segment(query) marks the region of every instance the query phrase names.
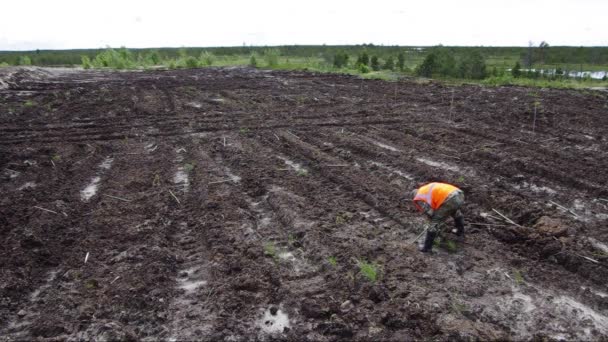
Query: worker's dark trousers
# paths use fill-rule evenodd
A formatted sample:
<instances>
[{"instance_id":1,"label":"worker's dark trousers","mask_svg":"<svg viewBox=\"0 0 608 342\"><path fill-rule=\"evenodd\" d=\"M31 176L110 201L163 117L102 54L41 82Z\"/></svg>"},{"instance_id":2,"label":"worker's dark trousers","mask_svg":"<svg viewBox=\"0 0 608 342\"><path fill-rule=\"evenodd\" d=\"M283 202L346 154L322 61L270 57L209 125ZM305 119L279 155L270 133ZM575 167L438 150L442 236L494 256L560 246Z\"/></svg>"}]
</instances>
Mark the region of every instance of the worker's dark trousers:
<instances>
[{"instance_id":1,"label":"worker's dark trousers","mask_svg":"<svg viewBox=\"0 0 608 342\"><path fill-rule=\"evenodd\" d=\"M457 190L448 196L444 202L433 214L431 218L430 224L428 232L433 233L436 235L440 233L445 225L447 219L451 216L455 219L459 217L464 217L460 209L464 202L464 194L461 190Z\"/></svg>"}]
</instances>

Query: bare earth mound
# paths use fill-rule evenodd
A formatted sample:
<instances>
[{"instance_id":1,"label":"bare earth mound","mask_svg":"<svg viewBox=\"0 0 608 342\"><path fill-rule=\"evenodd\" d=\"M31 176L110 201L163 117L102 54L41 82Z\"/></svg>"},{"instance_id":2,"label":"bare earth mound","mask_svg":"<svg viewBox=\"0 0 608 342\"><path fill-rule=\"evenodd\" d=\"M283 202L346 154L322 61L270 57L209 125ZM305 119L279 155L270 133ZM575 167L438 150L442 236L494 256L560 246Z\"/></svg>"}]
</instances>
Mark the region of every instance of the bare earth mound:
<instances>
[{"instance_id":1,"label":"bare earth mound","mask_svg":"<svg viewBox=\"0 0 608 342\"><path fill-rule=\"evenodd\" d=\"M269 72L244 68L140 72L80 71L0 68L0 241L0 334L3 339L123 339L338 340L345 339L394 340L443 338L593 340L608 338L608 133L608 99L605 92L544 90L512 87L492 88L362 80L354 77L298 72ZM446 231L432 256L419 253L411 242L419 233L421 218L403 197L420 184L437 180L454 183L466 192L467 237L461 241ZM376 275L361 271L362 261L375 265ZM515 222L507 224L501 214Z\"/></svg>"}]
</instances>

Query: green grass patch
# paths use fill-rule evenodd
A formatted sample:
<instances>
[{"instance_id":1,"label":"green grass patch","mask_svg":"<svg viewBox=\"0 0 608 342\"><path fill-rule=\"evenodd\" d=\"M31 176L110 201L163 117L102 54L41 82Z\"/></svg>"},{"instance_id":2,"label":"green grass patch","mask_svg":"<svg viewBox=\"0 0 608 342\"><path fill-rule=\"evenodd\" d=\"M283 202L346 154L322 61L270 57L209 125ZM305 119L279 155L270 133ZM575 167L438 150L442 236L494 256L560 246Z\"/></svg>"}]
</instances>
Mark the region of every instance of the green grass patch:
<instances>
[{"instance_id":1,"label":"green grass patch","mask_svg":"<svg viewBox=\"0 0 608 342\"><path fill-rule=\"evenodd\" d=\"M374 263L369 263L364 260L357 260L357 264L359 268L359 273L360 273L368 280L373 283L374 283L378 280L379 274L378 266Z\"/></svg>"},{"instance_id":2,"label":"green grass patch","mask_svg":"<svg viewBox=\"0 0 608 342\"><path fill-rule=\"evenodd\" d=\"M273 242L266 242L264 245L264 253L265 255L273 257L276 256L276 248Z\"/></svg>"},{"instance_id":3,"label":"green grass patch","mask_svg":"<svg viewBox=\"0 0 608 342\"><path fill-rule=\"evenodd\" d=\"M513 278L517 285L520 285L524 283L525 281L523 275L521 271L517 269L513 269L512 274L513 272Z\"/></svg>"},{"instance_id":4,"label":"green grass patch","mask_svg":"<svg viewBox=\"0 0 608 342\"><path fill-rule=\"evenodd\" d=\"M335 256L329 256L327 260L330 265L334 267L337 266L337 260Z\"/></svg>"}]
</instances>

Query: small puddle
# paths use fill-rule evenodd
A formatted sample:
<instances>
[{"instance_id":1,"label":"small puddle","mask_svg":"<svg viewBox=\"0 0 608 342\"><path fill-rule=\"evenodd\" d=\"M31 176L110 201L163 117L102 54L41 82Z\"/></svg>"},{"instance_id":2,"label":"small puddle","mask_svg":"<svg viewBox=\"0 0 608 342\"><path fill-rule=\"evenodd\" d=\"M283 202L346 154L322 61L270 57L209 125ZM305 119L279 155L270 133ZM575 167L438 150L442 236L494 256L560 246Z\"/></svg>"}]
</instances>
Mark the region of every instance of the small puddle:
<instances>
[{"instance_id":1,"label":"small puddle","mask_svg":"<svg viewBox=\"0 0 608 342\"><path fill-rule=\"evenodd\" d=\"M201 280L196 281L184 280L180 280L180 284L181 283L178 288L183 289L187 292L192 292L198 288L207 284L207 281Z\"/></svg>"},{"instance_id":2,"label":"small puddle","mask_svg":"<svg viewBox=\"0 0 608 342\"><path fill-rule=\"evenodd\" d=\"M18 190L31 189L36 187L38 185L34 182L26 182L26 183L19 187Z\"/></svg>"},{"instance_id":3,"label":"small puddle","mask_svg":"<svg viewBox=\"0 0 608 342\"><path fill-rule=\"evenodd\" d=\"M97 192L99 184L101 179L99 176L95 176L87 186L81 192L81 200L86 202L87 201L94 196Z\"/></svg>"},{"instance_id":4,"label":"small puddle","mask_svg":"<svg viewBox=\"0 0 608 342\"><path fill-rule=\"evenodd\" d=\"M91 179L90 183L80 192L81 200L85 202L89 201L97 192L101 178L99 174ZM98 167L102 170L101 173L102 173L110 169L114 160L114 158L106 157Z\"/></svg>"},{"instance_id":5,"label":"small puddle","mask_svg":"<svg viewBox=\"0 0 608 342\"><path fill-rule=\"evenodd\" d=\"M368 139L375 145L385 149L388 150L395 152L400 152L402 151L394 147L377 141L372 139Z\"/></svg>"},{"instance_id":6,"label":"small puddle","mask_svg":"<svg viewBox=\"0 0 608 342\"><path fill-rule=\"evenodd\" d=\"M184 171L183 167L179 167L177 172L175 173L173 181L175 184L180 185L180 183L183 187L184 191L187 191L189 186L189 178L188 174Z\"/></svg>"},{"instance_id":7,"label":"small puddle","mask_svg":"<svg viewBox=\"0 0 608 342\"><path fill-rule=\"evenodd\" d=\"M587 238L592 245L592 246L598 250L606 254L608 254L608 246L605 244L591 237Z\"/></svg>"},{"instance_id":8,"label":"small puddle","mask_svg":"<svg viewBox=\"0 0 608 342\"><path fill-rule=\"evenodd\" d=\"M306 169L300 164L292 161L286 158L279 156L276 157L284 161L284 163L293 169L298 172L303 170L306 171Z\"/></svg>"},{"instance_id":9,"label":"small puddle","mask_svg":"<svg viewBox=\"0 0 608 342\"><path fill-rule=\"evenodd\" d=\"M437 162L429 159L423 158L416 158L416 160L430 166L437 167L447 170L456 172L460 172L461 171L459 167L442 162Z\"/></svg>"},{"instance_id":10,"label":"small puddle","mask_svg":"<svg viewBox=\"0 0 608 342\"><path fill-rule=\"evenodd\" d=\"M228 177L232 182L237 183L241 181L241 177L234 174L229 171L231 170L226 169L226 173Z\"/></svg>"},{"instance_id":11,"label":"small puddle","mask_svg":"<svg viewBox=\"0 0 608 342\"><path fill-rule=\"evenodd\" d=\"M109 170L111 167L114 160L113 158L107 157L99 166L99 168L106 170Z\"/></svg>"},{"instance_id":12,"label":"small puddle","mask_svg":"<svg viewBox=\"0 0 608 342\"><path fill-rule=\"evenodd\" d=\"M387 170L403 178L410 180L414 180L414 177L406 173L401 171L385 165L382 163L374 161L370 161L371 164L383 169Z\"/></svg>"},{"instance_id":13,"label":"small puddle","mask_svg":"<svg viewBox=\"0 0 608 342\"><path fill-rule=\"evenodd\" d=\"M263 317L259 320L258 324L264 332L270 334L283 332L285 328L290 326L290 322L287 314L282 311L282 310L274 308L269 309L265 310Z\"/></svg>"}]
</instances>

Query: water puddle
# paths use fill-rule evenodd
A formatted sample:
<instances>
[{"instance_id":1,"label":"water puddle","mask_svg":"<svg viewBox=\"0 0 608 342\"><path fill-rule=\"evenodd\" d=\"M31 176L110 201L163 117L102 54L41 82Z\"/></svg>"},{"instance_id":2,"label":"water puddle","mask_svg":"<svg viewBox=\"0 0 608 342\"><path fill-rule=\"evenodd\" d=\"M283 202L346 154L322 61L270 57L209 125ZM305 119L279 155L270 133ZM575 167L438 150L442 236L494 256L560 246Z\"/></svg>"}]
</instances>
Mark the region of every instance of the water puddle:
<instances>
[{"instance_id":1,"label":"water puddle","mask_svg":"<svg viewBox=\"0 0 608 342\"><path fill-rule=\"evenodd\" d=\"M5 169L4 172L10 179L13 179L19 176L20 172L8 169Z\"/></svg>"},{"instance_id":2,"label":"water puddle","mask_svg":"<svg viewBox=\"0 0 608 342\"><path fill-rule=\"evenodd\" d=\"M605 244L591 237L587 238L592 245L592 246L598 250L606 254L608 254L608 246Z\"/></svg>"},{"instance_id":3,"label":"water puddle","mask_svg":"<svg viewBox=\"0 0 608 342\"><path fill-rule=\"evenodd\" d=\"M198 288L207 284L207 281L201 280L196 281L184 280L180 280L180 283L179 288L184 290L187 292L192 292Z\"/></svg>"},{"instance_id":4,"label":"water puddle","mask_svg":"<svg viewBox=\"0 0 608 342\"><path fill-rule=\"evenodd\" d=\"M99 184L101 179L99 176L95 176L87 186L81 192L81 200L86 202L90 200L97 192Z\"/></svg>"},{"instance_id":5,"label":"water puddle","mask_svg":"<svg viewBox=\"0 0 608 342\"><path fill-rule=\"evenodd\" d=\"M369 139L373 144L382 148L388 150L395 152L400 152L402 151L394 147L380 142L372 139Z\"/></svg>"},{"instance_id":6,"label":"water puddle","mask_svg":"<svg viewBox=\"0 0 608 342\"><path fill-rule=\"evenodd\" d=\"M178 167L178 169L174 176L173 182L177 185L182 185L184 191L187 191L189 186L189 177L187 173L185 172L183 167Z\"/></svg>"},{"instance_id":7,"label":"water puddle","mask_svg":"<svg viewBox=\"0 0 608 342\"><path fill-rule=\"evenodd\" d=\"M279 156L276 157L284 161L284 163L293 169L297 172L303 171L303 172L307 171L301 164L294 162L286 158Z\"/></svg>"},{"instance_id":8,"label":"water puddle","mask_svg":"<svg viewBox=\"0 0 608 342\"><path fill-rule=\"evenodd\" d=\"M148 153L154 152L158 147L159 146L154 143L150 143L144 147L145 151Z\"/></svg>"},{"instance_id":9,"label":"water puddle","mask_svg":"<svg viewBox=\"0 0 608 342\"><path fill-rule=\"evenodd\" d=\"M186 105L194 108L200 109L202 106L202 104L197 102L188 102L190 103L186 103Z\"/></svg>"},{"instance_id":10,"label":"water puddle","mask_svg":"<svg viewBox=\"0 0 608 342\"><path fill-rule=\"evenodd\" d=\"M401 171L385 165L382 163L374 161L369 161L371 164L378 167L389 171L392 173L409 180L414 180L414 177L406 173Z\"/></svg>"},{"instance_id":11,"label":"water puddle","mask_svg":"<svg viewBox=\"0 0 608 342\"><path fill-rule=\"evenodd\" d=\"M89 201L92 197L96 195L101 179L100 175L110 169L114 160L114 158L106 157L98 167L101 171L101 173L93 177L89 183L80 193L81 200L85 202Z\"/></svg>"},{"instance_id":12,"label":"water puddle","mask_svg":"<svg viewBox=\"0 0 608 342\"><path fill-rule=\"evenodd\" d=\"M236 183L240 182L242 178L241 177L236 175L232 173L231 172L230 170L226 169L226 173L228 177L232 182Z\"/></svg>"},{"instance_id":13,"label":"water puddle","mask_svg":"<svg viewBox=\"0 0 608 342\"><path fill-rule=\"evenodd\" d=\"M111 167L114 159L109 157L107 157L99 166L99 168L106 170L109 170Z\"/></svg>"},{"instance_id":14,"label":"water puddle","mask_svg":"<svg viewBox=\"0 0 608 342\"><path fill-rule=\"evenodd\" d=\"M34 182L26 182L26 183L19 187L18 190L20 191L22 190L35 188L38 185Z\"/></svg>"},{"instance_id":15,"label":"water puddle","mask_svg":"<svg viewBox=\"0 0 608 342\"><path fill-rule=\"evenodd\" d=\"M427 165L444 169L450 171L456 172L460 172L461 170L459 167L454 165L448 164L444 162L439 162L424 158L416 158L416 160Z\"/></svg>"},{"instance_id":16,"label":"water puddle","mask_svg":"<svg viewBox=\"0 0 608 342\"><path fill-rule=\"evenodd\" d=\"M270 334L278 333L282 333L285 328L290 328L290 322L287 314L281 310L276 308L270 308L265 311L262 318L258 322L258 324L261 328L263 332Z\"/></svg>"},{"instance_id":17,"label":"water puddle","mask_svg":"<svg viewBox=\"0 0 608 342\"><path fill-rule=\"evenodd\" d=\"M508 274L505 270L498 270L497 274L501 273L506 274L499 279L512 283L510 291L506 291L503 295L489 294L477 300L475 305L481 304L480 308L480 315L490 321L502 322L512 330L511 338L515 340L524 340L535 334L545 335L558 340L592 340L608 333L608 317L595 309L563 293L533 284L527 281L516 284L512 277L507 278ZM602 298L608 294L588 289ZM586 290L585 286L580 288Z\"/></svg>"}]
</instances>

